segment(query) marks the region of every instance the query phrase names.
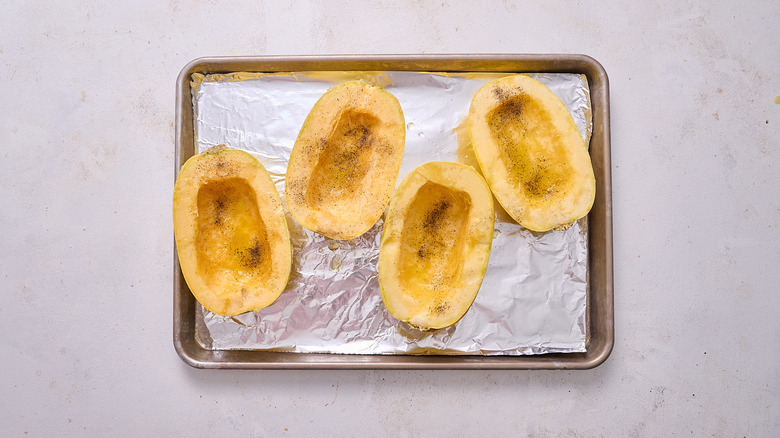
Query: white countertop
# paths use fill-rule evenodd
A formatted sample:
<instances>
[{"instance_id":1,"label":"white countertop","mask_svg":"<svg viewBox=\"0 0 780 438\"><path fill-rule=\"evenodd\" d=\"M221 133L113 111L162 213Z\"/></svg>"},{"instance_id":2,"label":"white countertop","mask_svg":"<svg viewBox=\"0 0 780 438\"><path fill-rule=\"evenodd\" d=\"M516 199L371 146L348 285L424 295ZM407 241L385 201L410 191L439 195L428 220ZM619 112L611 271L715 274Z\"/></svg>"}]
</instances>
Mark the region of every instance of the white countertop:
<instances>
[{"instance_id":1,"label":"white countertop","mask_svg":"<svg viewBox=\"0 0 780 438\"><path fill-rule=\"evenodd\" d=\"M14 0L0 7L0 155L0 359L0 419L8 436L236 435L241 436L526 436L543 437L642 436L774 436L780 429L780 99L780 57L778 53L780 3L771 1L742 3L617 2L605 11L603 3L434 2L243 2L231 6L218 2L67 2L67 6ZM393 54L403 53L584 53L597 59L609 73L611 90L616 340L612 356L602 365L589 371L229 371L192 369L179 359L172 346L172 241L171 200L174 159L174 83L181 68L195 57L220 55Z\"/></svg>"}]
</instances>

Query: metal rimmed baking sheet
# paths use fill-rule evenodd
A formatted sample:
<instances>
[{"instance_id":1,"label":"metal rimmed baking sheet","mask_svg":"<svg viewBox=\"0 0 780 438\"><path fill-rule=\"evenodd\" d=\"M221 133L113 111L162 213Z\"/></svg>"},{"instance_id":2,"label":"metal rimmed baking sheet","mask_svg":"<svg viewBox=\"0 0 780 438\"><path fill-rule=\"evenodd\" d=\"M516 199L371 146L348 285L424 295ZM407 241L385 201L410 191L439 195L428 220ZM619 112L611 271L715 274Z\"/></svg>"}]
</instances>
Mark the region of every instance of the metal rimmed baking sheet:
<instances>
[{"instance_id":1,"label":"metal rimmed baking sheet","mask_svg":"<svg viewBox=\"0 0 780 438\"><path fill-rule=\"evenodd\" d=\"M475 356L344 355L241 350L209 350L195 342L196 304L181 276L177 259L174 265L174 344L182 359L196 367L219 368L588 368L599 364L608 356L612 343L612 289L611 218L609 170L609 130L608 87L606 75L600 65L590 58L578 55L513 55L495 56L473 55L449 56L387 56L366 58L358 57L318 57L210 58L193 61L182 71L178 83L177 96L176 169L195 152L193 133L190 77L194 73L321 71L377 71L496 72L564 72L585 74L590 88L593 118L593 134L591 140L591 154L597 178L597 200L588 218L588 309L586 317L588 328L587 351L583 353L549 354L536 356Z\"/></svg>"}]
</instances>

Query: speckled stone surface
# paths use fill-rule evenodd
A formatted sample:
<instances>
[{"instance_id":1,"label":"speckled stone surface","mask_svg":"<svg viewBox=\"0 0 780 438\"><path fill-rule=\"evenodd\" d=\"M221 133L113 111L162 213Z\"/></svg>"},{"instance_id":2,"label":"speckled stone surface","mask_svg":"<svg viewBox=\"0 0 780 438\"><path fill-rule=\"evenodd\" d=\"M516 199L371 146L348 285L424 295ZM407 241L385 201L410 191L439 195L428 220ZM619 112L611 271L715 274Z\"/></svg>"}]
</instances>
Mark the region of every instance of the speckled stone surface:
<instances>
[{"instance_id":1,"label":"speckled stone surface","mask_svg":"<svg viewBox=\"0 0 780 438\"><path fill-rule=\"evenodd\" d=\"M258 436L524 436L541 437L648 436L774 436L780 428L780 113L779 3L771 1L681 3L676 1L544 3L446 1L354 2L85 2L9 1L0 6L0 285L0 416L6 436ZM171 201L174 155L174 84L181 67L199 56L285 54L505 53L585 53L600 61L609 74L611 91L616 341L612 356L599 368L581 372L317 371L205 371L190 368L177 357L172 344L172 241Z\"/></svg>"}]
</instances>

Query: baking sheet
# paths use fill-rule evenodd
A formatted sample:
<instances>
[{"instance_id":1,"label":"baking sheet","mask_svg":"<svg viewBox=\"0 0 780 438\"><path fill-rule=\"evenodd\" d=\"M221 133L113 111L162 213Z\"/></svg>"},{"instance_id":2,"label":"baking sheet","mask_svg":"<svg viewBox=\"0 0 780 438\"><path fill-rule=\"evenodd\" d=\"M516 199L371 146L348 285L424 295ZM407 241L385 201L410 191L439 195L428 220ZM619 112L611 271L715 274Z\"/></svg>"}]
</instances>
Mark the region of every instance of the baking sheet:
<instances>
[{"instance_id":1,"label":"baking sheet","mask_svg":"<svg viewBox=\"0 0 780 438\"><path fill-rule=\"evenodd\" d=\"M472 307L458 324L446 329L423 333L393 319L382 305L376 277L376 265L382 221L370 231L354 241L334 241L304 229L288 216L294 247L294 271L287 289L272 307L231 318L218 316L199 308L197 338L206 349L268 349L284 351L377 354L411 353L511 355L586 351L587 225L583 219L564 232L532 233L513 223L499 207L496 218L493 248L483 286ZM397 182L415 166L434 159L475 164L463 126L472 95L481 84L505 74L449 74L406 72L318 72L312 73L260 75L256 74L194 75L193 92L197 153L220 143L252 152L267 167L282 195L287 158L304 118L316 101L331 85L356 78L385 87L399 99L407 121L407 138L405 154ZM586 77L576 74L536 74L536 78L549 86L569 107L584 139L590 136L590 105Z\"/></svg>"}]
</instances>

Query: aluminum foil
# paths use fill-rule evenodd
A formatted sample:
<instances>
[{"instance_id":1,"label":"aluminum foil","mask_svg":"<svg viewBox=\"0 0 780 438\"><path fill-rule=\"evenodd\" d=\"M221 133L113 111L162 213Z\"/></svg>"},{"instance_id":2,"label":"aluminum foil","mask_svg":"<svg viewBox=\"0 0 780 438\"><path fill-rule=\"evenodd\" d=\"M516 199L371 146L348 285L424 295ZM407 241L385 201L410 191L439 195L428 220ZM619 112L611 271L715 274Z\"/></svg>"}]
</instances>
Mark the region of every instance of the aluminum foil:
<instances>
[{"instance_id":1,"label":"aluminum foil","mask_svg":"<svg viewBox=\"0 0 780 438\"><path fill-rule=\"evenodd\" d=\"M457 324L442 330L420 331L394 319L382 304L377 277L377 264L383 221L359 238L339 242L302 228L288 213L287 218L293 243L293 267L289 284L277 302L265 309L232 317L218 316L198 306L197 339L207 349L254 349L286 351L367 354L451 354L518 355L558 352L584 352L586 343L587 249L587 226L585 218L564 231L534 233L518 225L497 204L493 245L488 266L479 294L466 315ZM284 180L289 155L304 119L320 96L330 87L346 80L359 79L383 87L397 97L404 112L407 130L405 152L396 185L417 165L433 160L455 161L477 166L464 125L472 97L480 86L505 74L483 73L357 72L306 72L278 74L236 73L225 75L192 75L197 152L219 144L248 151L258 158L269 172L283 198ZM585 76L574 74L532 74L551 89L566 104L587 143L592 129L588 86Z\"/></svg>"}]
</instances>

